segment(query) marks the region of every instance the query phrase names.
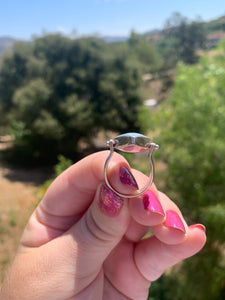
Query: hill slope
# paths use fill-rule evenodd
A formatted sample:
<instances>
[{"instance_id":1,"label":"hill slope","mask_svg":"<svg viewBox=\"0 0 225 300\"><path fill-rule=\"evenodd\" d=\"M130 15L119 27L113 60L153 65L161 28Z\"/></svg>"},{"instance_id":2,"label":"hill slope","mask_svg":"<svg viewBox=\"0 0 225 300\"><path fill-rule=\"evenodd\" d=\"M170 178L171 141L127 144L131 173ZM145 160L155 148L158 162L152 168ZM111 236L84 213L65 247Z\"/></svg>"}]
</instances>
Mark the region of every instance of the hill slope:
<instances>
[{"instance_id":1,"label":"hill slope","mask_svg":"<svg viewBox=\"0 0 225 300\"><path fill-rule=\"evenodd\" d=\"M6 37L0 37L0 57L3 53L4 52L11 49L16 41L16 39L10 37L4 36Z\"/></svg>"}]
</instances>

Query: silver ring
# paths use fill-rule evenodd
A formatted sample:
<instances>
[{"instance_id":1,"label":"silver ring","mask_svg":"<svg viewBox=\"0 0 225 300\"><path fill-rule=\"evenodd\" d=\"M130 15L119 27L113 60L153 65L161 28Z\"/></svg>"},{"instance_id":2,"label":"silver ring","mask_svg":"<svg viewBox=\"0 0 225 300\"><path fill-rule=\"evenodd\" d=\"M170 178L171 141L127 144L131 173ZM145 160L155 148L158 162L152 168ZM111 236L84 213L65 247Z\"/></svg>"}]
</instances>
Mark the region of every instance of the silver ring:
<instances>
[{"instance_id":1,"label":"silver ring","mask_svg":"<svg viewBox=\"0 0 225 300\"><path fill-rule=\"evenodd\" d=\"M151 185L153 181L154 166L153 165L152 154L154 149L158 149L160 147L156 144L151 142L151 141L148 137L141 134L135 133L128 133L117 136L114 140L110 139L107 143L110 149L110 153L105 162L104 169L104 175L105 181L108 187L117 195L124 198L134 198L139 196L145 192ZM123 152L132 153L137 153L144 152L148 151L148 158L150 165L150 172L147 184L143 188L138 190L132 194L123 194L114 189L110 183L107 176L107 170L111 159L115 149Z\"/></svg>"}]
</instances>

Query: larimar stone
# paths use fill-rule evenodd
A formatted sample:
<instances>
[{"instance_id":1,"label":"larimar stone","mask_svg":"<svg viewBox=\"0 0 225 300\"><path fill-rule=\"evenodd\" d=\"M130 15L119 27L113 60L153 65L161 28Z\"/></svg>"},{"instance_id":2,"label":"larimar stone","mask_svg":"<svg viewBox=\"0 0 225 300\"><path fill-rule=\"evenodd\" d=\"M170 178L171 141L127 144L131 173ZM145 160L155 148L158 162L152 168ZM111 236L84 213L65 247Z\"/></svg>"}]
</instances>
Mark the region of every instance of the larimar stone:
<instances>
[{"instance_id":1,"label":"larimar stone","mask_svg":"<svg viewBox=\"0 0 225 300\"><path fill-rule=\"evenodd\" d=\"M135 133L127 133L118 136L114 139L116 144L115 147L117 149L121 151L135 153L143 152L149 149L149 144L150 146L151 141L148 137L141 134Z\"/></svg>"}]
</instances>

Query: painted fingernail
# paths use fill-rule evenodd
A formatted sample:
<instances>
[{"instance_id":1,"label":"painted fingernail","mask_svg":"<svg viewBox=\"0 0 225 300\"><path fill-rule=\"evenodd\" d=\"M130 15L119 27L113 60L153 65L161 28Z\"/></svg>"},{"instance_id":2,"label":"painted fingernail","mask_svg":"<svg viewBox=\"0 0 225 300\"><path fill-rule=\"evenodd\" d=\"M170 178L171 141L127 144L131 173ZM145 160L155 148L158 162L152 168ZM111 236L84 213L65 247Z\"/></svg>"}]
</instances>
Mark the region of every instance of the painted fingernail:
<instances>
[{"instance_id":1,"label":"painted fingernail","mask_svg":"<svg viewBox=\"0 0 225 300\"><path fill-rule=\"evenodd\" d=\"M99 206L102 211L109 216L111 216L113 217L118 215L123 206L124 202L124 200L118 196L113 193L105 184L103 184L100 189L99 200Z\"/></svg>"},{"instance_id":2,"label":"painted fingernail","mask_svg":"<svg viewBox=\"0 0 225 300\"><path fill-rule=\"evenodd\" d=\"M206 232L206 227L202 224L192 224L194 225L190 225L189 228L197 228L205 232Z\"/></svg>"},{"instance_id":3,"label":"painted fingernail","mask_svg":"<svg viewBox=\"0 0 225 300\"><path fill-rule=\"evenodd\" d=\"M138 185L134 177L131 173L125 166L121 166L119 171L120 179L122 183L130 186L136 188L134 189L138 189Z\"/></svg>"},{"instance_id":4,"label":"painted fingernail","mask_svg":"<svg viewBox=\"0 0 225 300\"><path fill-rule=\"evenodd\" d=\"M144 209L155 213L162 214L160 215L165 216L165 214L161 204L156 195L150 190L148 190L148 191L144 193L143 198Z\"/></svg>"},{"instance_id":5,"label":"painted fingernail","mask_svg":"<svg viewBox=\"0 0 225 300\"><path fill-rule=\"evenodd\" d=\"M166 213L166 219L164 223L165 226L168 227L177 229L185 233L186 233L186 230L184 225L180 217L175 211L171 210L167 210Z\"/></svg>"}]
</instances>

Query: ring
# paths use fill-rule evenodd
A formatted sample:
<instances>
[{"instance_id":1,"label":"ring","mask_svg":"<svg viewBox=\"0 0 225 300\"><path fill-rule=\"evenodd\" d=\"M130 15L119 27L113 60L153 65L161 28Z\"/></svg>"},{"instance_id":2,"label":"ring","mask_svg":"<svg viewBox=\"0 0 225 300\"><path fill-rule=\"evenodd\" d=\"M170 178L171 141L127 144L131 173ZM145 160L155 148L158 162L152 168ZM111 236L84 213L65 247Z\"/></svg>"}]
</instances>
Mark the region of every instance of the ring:
<instances>
[{"instance_id":1,"label":"ring","mask_svg":"<svg viewBox=\"0 0 225 300\"><path fill-rule=\"evenodd\" d=\"M141 134L135 133L127 133L118 136L114 139L107 140L107 145L110 149L110 153L105 162L104 169L104 175L105 181L108 187L117 195L124 198L132 198L137 197L144 193L149 187L152 184L153 180L154 167L153 165L152 154L154 149L158 149L160 147L156 144L151 142L150 138ZM150 172L147 184L143 188L138 190L132 194L124 194L120 193L113 188L109 181L107 176L107 172L110 160L114 152L114 150L118 150L123 152L132 153L139 153L148 151L148 158L150 165Z\"/></svg>"}]
</instances>

